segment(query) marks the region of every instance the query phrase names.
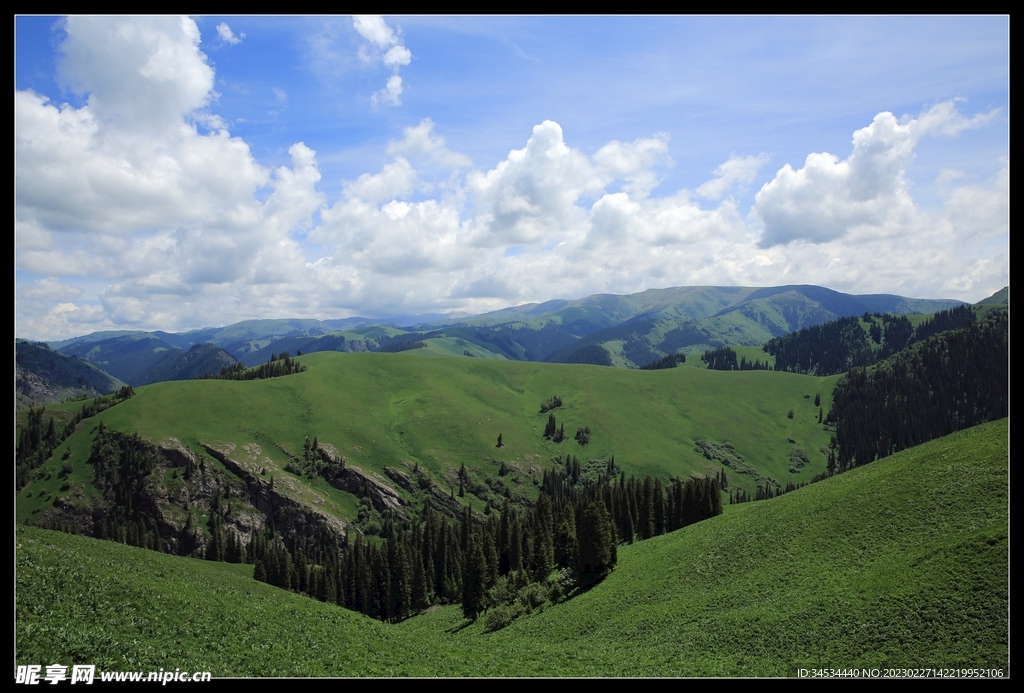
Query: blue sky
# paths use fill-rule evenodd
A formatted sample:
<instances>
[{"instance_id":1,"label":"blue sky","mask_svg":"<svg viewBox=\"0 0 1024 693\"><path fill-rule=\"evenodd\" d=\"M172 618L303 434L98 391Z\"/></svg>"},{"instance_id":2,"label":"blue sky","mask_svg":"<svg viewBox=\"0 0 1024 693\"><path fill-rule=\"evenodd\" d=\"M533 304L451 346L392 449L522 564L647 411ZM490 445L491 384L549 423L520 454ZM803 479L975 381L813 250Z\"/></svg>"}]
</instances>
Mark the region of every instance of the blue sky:
<instances>
[{"instance_id":1,"label":"blue sky","mask_svg":"<svg viewBox=\"0 0 1024 693\"><path fill-rule=\"evenodd\" d=\"M810 282L843 291L977 300L1008 284L1008 17L753 18L313 17L86 18L18 17L16 26L16 333L48 340L104 329L187 329L253 318L479 312L525 302L695 284L760 286Z\"/></svg>"}]
</instances>

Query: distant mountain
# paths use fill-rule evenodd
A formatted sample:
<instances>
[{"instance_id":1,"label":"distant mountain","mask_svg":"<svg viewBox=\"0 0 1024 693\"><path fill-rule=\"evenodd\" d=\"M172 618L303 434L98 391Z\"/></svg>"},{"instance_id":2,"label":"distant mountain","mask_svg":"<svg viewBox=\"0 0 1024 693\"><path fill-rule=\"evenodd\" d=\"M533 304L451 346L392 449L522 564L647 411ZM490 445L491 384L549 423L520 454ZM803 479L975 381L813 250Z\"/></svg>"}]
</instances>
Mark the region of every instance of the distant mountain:
<instances>
[{"instance_id":1,"label":"distant mountain","mask_svg":"<svg viewBox=\"0 0 1024 693\"><path fill-rule=\"evenodd\" d=\"M148 382L156 382L193 379L207 375L218 373L222 368L233 365L239 361L225 350L211 344L199 344L194 346L187 352L179 355L172 361L164 360L148 375Z\"/></svg>"},{"instance_id":2,"label":"distant mountain","mask_svg":"<svg viewBox=\"0 0 1024 693\"><path fill-rule=\"evenodd\" d=\"M285 352L294 357L300 353L312 353L320 351L351 351L344 335L325 335L320 337L308 336L297 336L287 337L272 341L266 346L260 349L241 354L239 360L248 367L271 361L271 356Z\"/></svg>"},{"instance_id":3,"label":"distant mountain","mask_svg":"<svg viewBox=\"0 0 1024 693\"><path fill-rule=\"evenodd\" d=\"M478 357L533 361L576 360L581 347L602 346L614 365L636 367L677 352L692 353L719 346L754 346L795 331L845 317L870 313L933 313L962 305L961 301L942 299L916 299L884 294L854 296L811 284L774 287L682 287L654 289L630 295L598 294L575 300L558 299L536 304L526 304L452 322L451 316L435 315L400 316L378 321L359 317L332 320L292 319L250 320L223 327L211 327L179 334L163 332L96 333L55 344L64 353L80 356L133 385L165 379L162 375L181 352L198 344L213 344L248 366L266 362L273 353L377 350L397 335L417 331L431 334L424 338L425 354L459 356L469 352ZM599 354L592 349L582 354Z\"/></svg>"},{"instance_id":4,"label":"distant mountain","mask_svg":"<svg viewBox=\"0 0 1024 693\"><path fill-rule=\"evenodd\" d=\"M17 406L36 406L63 401L69 398L84 395L91 398L106 394L123 387L125 383L83 360L62 354L41 343L37 343L16 339L16 392Z\"/></svg>"},{"instance_id":5,"label":"distant mountain","mask_svg":"<svg viewBox=\"0 0 1024 693\"><path fill-rule=\"evenodd\" d=\"M211 344L195 344L188 352L149 333L132 333L127 335L99 340L81 340L63 347L60 351L69 356L77 357L103 369L129 384L137 386L163 381L188 379L218 372L222 367L234 364L238 360L223 349Z\"/></svg>"},{"instance_id":6,"label":"distant mountain","mask_svg":"<svg viewBox=\"0 0 1024 693\"><path fill-rule=\"evenodd\" d=\"M101 331L65 340L53 341L47 343L50 348L56 350L61 350L65 347L74 344L103 341L119 337L124 337L147 334L146 332L138 330L121 330L117 331Z\"/></svg>"},{"instance_id":7,"label":"distant mountain","mask_svg":"<svg viewBox=\"0 0 1024 693\"><path fill-rule=\"evenodd\" d=\"M78 357L87 361L131 385L138 386L154 382L150 374L166 369L183 353L181 349L149 333L139 332L105 339L93 340L87 338L61 347L60 351L66 355Z\"/></svg>"},{"instance_id":8,"label":"distant mountain","mask_svg":"<svg viewBox=\"0 0 1024 693\"><path fill-rule=\"evenodd\" d=\"M501 351L509 358L517 344L527 355L527 360L566 361L577 348L600 344L610 353L615 366L640 366L677 351L692 353L719 346L755 346L779 336L844 317L873 313L934 313L964 304L960 301L941 299L915 299L892 295L849 295L818 286L803 285L761 288L741 287L685 287L651 290L628 296L596 295L573 301L552 301L506 309L468 319L463 325L477 327L477 340L486 341L487 334L502 338Z\"/></svg>"}]
</instances>

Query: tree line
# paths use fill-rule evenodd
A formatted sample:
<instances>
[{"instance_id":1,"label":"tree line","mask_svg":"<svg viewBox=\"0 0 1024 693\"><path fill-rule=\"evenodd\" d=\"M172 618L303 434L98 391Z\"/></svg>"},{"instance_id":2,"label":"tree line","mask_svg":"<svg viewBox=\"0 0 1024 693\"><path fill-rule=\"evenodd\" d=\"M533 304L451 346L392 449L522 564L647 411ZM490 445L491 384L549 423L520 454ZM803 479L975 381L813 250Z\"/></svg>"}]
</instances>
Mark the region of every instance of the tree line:
<instances>
[{"instance_id":1,"label":"tree line","mask_svg":"<svg viewBox=\"0 0 1024 693\"><path fill-rule=\"evenodd\" d=\"M673 368L682 363L685 363L686 358L684 353L672 353L640 366L640 370L655 370Z\"/></svg>"},{"instance_id":2,"label":"tree line","mask_svg":"<svg viewBox=\"0 0 1024 693\"><path fill-rule=\"evenodd\" d=\"M832 408L825 421L836 426L832 448L837 452L829 461L829 471L841 471L971 426L1007 416L1009 389L1008 315L1006 311L992 311L982 320L954 330L941 332L920 342L880 363L874 369L854 368L835 386Z\"/></svg>"},{"instance_id":3,"label":"tree line","mask_svg":"<svg viewBox=\"0 0 1024 693\"><path fill-rule=\"evenodd\" d=\"M733 370L774 370L767 360L762 363L759 359L754 361L748 361L745 356L737 360L737 355L734 349L730 347L720 347L711 350L707 350L702 354L701 359L707 365L707 369L728 371Z\"/></svg>"},{"instance_id":4,"label":"tree line","mask_svg":"<svg viewBox=\"0 0 1024 693\"><path fill-rule=\"evenodd\" d=\"M563 466L545 472L540 495L532 508L518 508L506 499L500 512L479 517L466 506L459 520L449 519L425 505L421 513L408 520L392 514L386 518L382 543L368 542L352 531L346 537L278 535L271 528L253 540L246 555L254 562L254 578L387 621L399 621L432 605L461 603L464 616L474 620L483 612L493 609L499 623L532 606L563 599L576 589L586 588L608 575L617 561L617 544L653 537L722 513L721 489L718 478L673 480L667 490L660 479L615 476L614 461L607 461L604 472L593 479L582 476L578 460L569 457Z\"/></svg>"},{"instance_id":5,"label":"tree line","mask_svg":"<svg viewBox=\"0 0 1024 693\"><path fill-rule=\"evenodd\" d=\"M217 379L243 381L279 377L304 372L308 368L291 358L289 352L284 352L280 354L272 353L269 362L248 369L243 363L239 362L224 367L217 373L202 376L198 379Z\"/></svg>"},{"instance_id":6,"label":"tree line","mask_svg":"<svg viewBox=\"0 0 1024 693\"><path fill-rule=\"evenodd\" d=\"M92 417L110 407L131 398L135 393L131 385L126 385L116 392L96 398L86 404L62 427L56 427L52 412L44 429L43 421L46 407L28 408L26 424L19 429L16 450L16 492L21 490L30 480L32 471L41 465L52 456L54 449L73 433L80 421Z\"/></svg>"},{"instance_id":7,"label":"tree line","mask_svg":"<svg viewBox=\"0 0 1024 693\"><path fill-rule=\"evenodd\" d=\"M822 376L843 373L851 369L872 365L938 333L967 326L976 322L975 312L967 304L945 311L941 311L914 328L906 317L875 313L866 313L860 317L845 317L769 340L763 347L764 351L776 357L775 370ZM867 323L867 333L860 323Z\"/></svg>"}]
</instances>

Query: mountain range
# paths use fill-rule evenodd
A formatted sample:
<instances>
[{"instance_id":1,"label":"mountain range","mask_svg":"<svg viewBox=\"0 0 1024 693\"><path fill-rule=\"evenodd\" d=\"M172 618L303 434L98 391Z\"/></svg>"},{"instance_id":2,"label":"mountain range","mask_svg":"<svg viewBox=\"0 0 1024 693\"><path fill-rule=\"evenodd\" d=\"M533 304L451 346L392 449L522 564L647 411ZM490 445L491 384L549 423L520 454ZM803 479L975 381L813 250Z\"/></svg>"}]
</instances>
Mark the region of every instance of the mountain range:
<instances>
[{"instance_id":1,"label":"mountain range","mask_svg":"<svg viewBox=\"0 0 1024 693\"><path fill-rule=\"evenodd\" d=\"M760 346L769 339L840 318L868 313L929 314L964 304L953 299L917 299L888 294L852 295L809 284L773 287L681 287L649 290L629 295L599 294L575 300L557 300L517 306L454 321L450 315L399 316L384 320L356 317L328 320L300 319L260 319L178 333L159 331L103 331L48 344L55 353L78 358L133 386L209 375L237 362L250 366L269 361L273 354L327 351L396 351L415 348L428 355L575 363L579 362L637 368L676 353L692 354L720 346ZM987 301L999 301L999 293Z\"/></svg>"}]
</instances>

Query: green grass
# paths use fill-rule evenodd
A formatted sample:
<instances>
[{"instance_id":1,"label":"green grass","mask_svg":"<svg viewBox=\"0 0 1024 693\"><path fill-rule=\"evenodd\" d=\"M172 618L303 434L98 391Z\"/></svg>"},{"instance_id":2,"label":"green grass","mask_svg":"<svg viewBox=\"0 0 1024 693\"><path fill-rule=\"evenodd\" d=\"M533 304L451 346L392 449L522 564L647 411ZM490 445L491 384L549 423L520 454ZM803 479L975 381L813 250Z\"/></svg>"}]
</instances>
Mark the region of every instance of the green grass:
<instances>
[{"instance_id":1,"label":"green grass","mask_svg":"<svg viewBox=\"0 0 1024 693\"><path fill-rule=\"evenodd\" d=\"M115 544L23 527L17 533L16 663L96 663L100 669L208 669L216 676L514 675L519 676L794 676L798 667L981 667L999 669L1008 677L1008 423L1002 420L942 438L773 500L732 507L725 515L652 540L619 549L619 566L606 580L573 600L526 617L495 633L483 634L482 623L466 624L456 607L446 607L396 625L387 625L250 580L244 567L171 557Z\"/></svg>"},{"instance_id":2,"label":"green grass","mask_svg":"<svg viewBox=\"0 0 1024 693\"><path fill-rule=\"evenodd\" d=\"M306 435L334 445L353 465L381 473L385 467L418 464L446 486L463 463L482 474L495 474L503 461L510 465L521 482L519 492L531 497L537 493L533 483L556 455L576 455L584 461L611 457L629 474L670 476L715 473L722 467L694 452L694 438L732 443L751 465L782 483L805 481L824 470L826 458L819 450L830 438L817 422L818 410L807 396L821 391L826 412L836 378L820 378L773 372L720 372L689 368L648 371L468 358L423 358L413 353L386 354L321 352L302 356L305 373L272 379L240 382L214 380L159 383L138 389L134 397L85 422L69 440L75 465L85 464L93 430L101 420L114 429L137 433L158 444L173 438L201 453L199 443L236 446L234 455L251 456L244 446L259 445L261 463L280 480L288 458L279 445L298 455ZM539 413L539 403L557 393L565 404L554 412L570 439L558 445L542 438L547 415ZM788 472L789 454L795 443L808 451L812 463L796 474ZM38 508L35 481L24 489L33 497L19 500L18 519ZM571 438L577 427L592 428L591 443L583 448ZM752 479L730 473L730 486L755 490ZM334 499L332 511L347 519L343 500ZM60 448L43 473L58 472ZM500 432L505 447L494 447Z\"/></svg>"},{"instance_id":3,"label":"green grass","mask_svg":"<svg viewBox=\"0 0 1024 693\"><path fill-rule=\"evenodd\" d=\"M462 337L442 337L425 340L425 348L413 350L416 355L425 356L436 356L470 358L464 354L467 350L474 354L474 358L489 359L507 359L503 355L496 353L478 342L469 340Z\"/></svg>"}]
</instances>

